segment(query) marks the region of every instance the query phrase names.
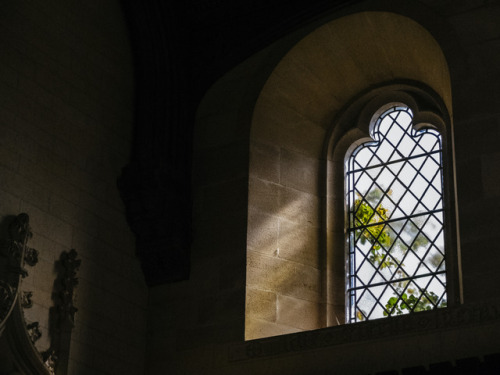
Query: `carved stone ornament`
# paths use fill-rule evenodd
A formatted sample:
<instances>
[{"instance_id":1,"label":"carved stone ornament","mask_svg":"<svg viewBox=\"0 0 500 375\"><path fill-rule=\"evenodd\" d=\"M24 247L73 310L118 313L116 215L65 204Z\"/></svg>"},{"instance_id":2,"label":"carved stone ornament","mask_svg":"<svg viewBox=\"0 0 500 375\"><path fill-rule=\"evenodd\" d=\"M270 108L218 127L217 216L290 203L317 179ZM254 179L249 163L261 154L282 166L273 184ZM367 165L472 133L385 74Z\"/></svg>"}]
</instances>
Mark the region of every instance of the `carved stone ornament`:
<instances>
[{"instance_id":1,"label":"carved stone ornament","mask_svg":"<svg viewBox=\"0 0 500 375\"><path fill-rule=\"evenodd\" d=\"M48 351L43 355L44 363L51 375L54 375L55 373L56 364L58 359L56 354L54 350L50 350L52 351Z\"/></svg>"},{"instance_id":2,"label":"carved stone ornament","mask_svg":"<svg viewBox=\"0 0 500 375\"><path fill-rule=\"evenodd\" d=\"M66 368L69 357L69 349L72 329L74 325L74 315L78 309L74 305L74 291L78 281L76 275L81 263L76 250L74 248L68 252L63 252L57 264L59 270L59 274L54 285L55 287L54 297L55 307L53 310L54 315L50 319L55 323L52 327L50 332L51 342L50 348L42 354L46 366L52 375L56 369Z\"/></svg>"},{"instance_id":3,"label":"carved stone ornament","mask_svg":"<svg viewBox=\"0 0 500 375\"><path fill-rule=\"evenodd\" d=\"M31 266L35 266L38 262L38 251L35 249L28 247L26 247L25 252L24 259L27 264Z\"/></svg>"},{"instance_id":4,"label":"carved stone ornament","mask_svg":"<svg viewBox=\"0 0 500 375\"><path fill-rule=\"evenodd\" d=\"M49 332L50 348L42 354L35 344L42 335L39 322L25 322L24 310L33 307L33 292L22 289L22 279L28 275L26 268L33 267L38 263L39 252L26 244L32 236L28 215L23 213L14 218L8 228L9 238L0 242L0 338L3 346L9 351L1 356L10 363L3 365L0 360L0 374L6 367L10 373L14 369L20 373L28 375L54 375L56 371L63 374L67 373L72 329L74 325L74 315L77 310L73 302L75 288L78 283L77 272L81 262L75 249L62 253L60 258L55 265L59 272L52 295L54 305L49 311Z\"/></svg>"},{"instance_id":5,"label":"carved stone ornament","mask_svg":"<svg viewBox=\"0 0 500 375\"><path fill-rule=\"evenodd\" d=\"M33 236L29 224L29 215L22 213L13 219L8 228L9 239L3 240L0 244L0 333L6 322L14 307L16 301L20 283L22 278L26 277L28 273L24 267L25 259L27 255L29 261L25 261L30 264L36 264L38 257L38 252L34 249L27 250L27 241Z\"/></svg>"},{"instance_id":6,"label":"carved stone ornament","mask_svg":"<svg viewBox=\"0 0 500 375\"><path fill-rule=\"evenodd\" d=\"M38 322L34 322L26 325L26 329L31 340L31 341L33 344L41 338L42 334L39 328L39 324Z\"/></svg>"},{"instance_id":7,"label":"carved stone ornament","mask_svg":"<svg viewBox=\"0 0 500 375\"><path fill-rule=\"evenodd\" d=\"M14 302L15 298L15 292L11 285L0 279L0 322L5 320Z\"/></svg>"},{"instance_id":8,"label":"carved stone ornament","mask_svg":"<svg viewBox=\"0 0 500 375\"><path fill-rule=\"evenodd\" d=\"M60 324L64 324L64 321L68 321L74 324L74 315L78 309L74 306L73 301L74 288L78 285L78 278L76 277L76 273L81 264L81 260L77 259L78 254L74 248L69 252L61 254L61 262L64 268L61 279L62 289L59 294L60 300L59 308L60 314Z\"/></svg>"},{"instance_id":9,"label":"carved stone ornament","mask_svg":"<svg viewBox=\"0 0 500 375\"><path fill-rule=\"evenodd\" d=\"M32 299L33 292L29 291L24 291L22 294L21 304L23 308L31 308L33 305Z\"/></svg>"}]
</instances>

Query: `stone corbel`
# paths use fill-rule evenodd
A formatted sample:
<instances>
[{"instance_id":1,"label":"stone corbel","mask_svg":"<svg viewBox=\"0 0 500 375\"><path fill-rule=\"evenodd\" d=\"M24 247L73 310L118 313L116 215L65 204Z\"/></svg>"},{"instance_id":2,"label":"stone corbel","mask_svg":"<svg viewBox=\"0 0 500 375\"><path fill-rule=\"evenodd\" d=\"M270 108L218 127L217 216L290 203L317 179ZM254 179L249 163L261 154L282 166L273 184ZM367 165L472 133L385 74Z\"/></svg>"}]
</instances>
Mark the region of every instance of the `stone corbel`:
<instances>
[{"instance_id":1,"label":"stone corbel","mask_svg":"<svg viewBox=\"0 0 500 375\"><path fill-rule=\"evenodd\" d=\"M27 242L33 236L29 224L29 216L24 213L20 213L10 224L8 230L10 238L4 241L0 244L0 337L4 330L7 321L13 310L17 300L21 280L29 274L24 267L26 256L28 253L28 259L27 263L33 266L38 260L38 252L34 249L27 250Z\"/></svg>"},{"instance_id":2,"label":"stone corbel","mask_svg":"<svg viewBox=\"0 0 500 375\"><path fill-rule=\"evenodd\" d=\"M50 347L44 354L38 351L35 344L42 334L39 328L39 322L26 322L24 315L24 309L31 308L33 304L32 300L33 292L22 290L22 279L28 275L27 266L35 266L38 261L38 251L28 246L27 243L32 236L28 215L23 213L14 218L9 226L9 239L0 243L0 344L7 352L1 358L8 359L8 363L0 363L0 373L9 373L29 375L63 375L67 373L67 366L72 329L74 325L74 315L77 310L73 302L74 289L78 283L76 274L81 262L77 257L77 253L74 249L62 253L60 259L56 264L59 269L59 276L55 283L55 289L53 293L54 306L49 313L52 324L49 331L51 342Z\"/></svg>"}]
</instances>

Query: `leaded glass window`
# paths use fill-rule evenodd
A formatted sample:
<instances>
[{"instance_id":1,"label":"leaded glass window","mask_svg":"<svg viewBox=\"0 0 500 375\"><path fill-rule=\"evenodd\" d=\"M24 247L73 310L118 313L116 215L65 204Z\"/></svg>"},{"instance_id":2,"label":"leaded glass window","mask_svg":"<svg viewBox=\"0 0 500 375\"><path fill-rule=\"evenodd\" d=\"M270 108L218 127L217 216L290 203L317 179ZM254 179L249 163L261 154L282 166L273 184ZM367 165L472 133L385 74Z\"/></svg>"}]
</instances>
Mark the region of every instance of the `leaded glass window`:
<instances>
[{"instance_id":1,"label":"leaded glass window","mask_svg":"<svg viewBox=\"0 0 500 375\"><path fill-rule=\"evenodd\" d=\"M379 116L371 130L372 140L357 147L346 160L346 195L348 254L346 312L349 323L433 309L446 306L447 302L444 238L443 183L441 136L439 132L430 128L417 130L412 127L412 111L404 105L394 105Z\"/></svg>"}]
</instances>

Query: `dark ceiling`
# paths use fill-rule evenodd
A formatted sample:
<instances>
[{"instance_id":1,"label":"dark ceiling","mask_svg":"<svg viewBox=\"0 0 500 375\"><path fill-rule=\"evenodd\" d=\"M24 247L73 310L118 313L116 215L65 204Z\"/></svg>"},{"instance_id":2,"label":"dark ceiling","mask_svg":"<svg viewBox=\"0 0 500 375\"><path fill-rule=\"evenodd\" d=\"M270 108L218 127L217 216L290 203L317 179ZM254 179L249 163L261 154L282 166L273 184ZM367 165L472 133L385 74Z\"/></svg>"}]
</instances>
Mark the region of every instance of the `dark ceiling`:
<instances>
[{"instance_id":1,"label":"dark ceiling","mask_svg":"<svg viewBox=\"0 0 500 375\"><path fill-rule=\"evenodd\" d=\"M141 261L146 281L150 286L189 278L189 252L191 236L191 169L192 135L196 108L207 89L228 70L281 37L311 22L327 13L361 1L353 0L184 0L177 1L162 0L121 0L128 24L134 57L136 86L135 131L132 158L118 182L127 211L127 219L136 236L137 253Z\"/></svg>"}]
</instances>

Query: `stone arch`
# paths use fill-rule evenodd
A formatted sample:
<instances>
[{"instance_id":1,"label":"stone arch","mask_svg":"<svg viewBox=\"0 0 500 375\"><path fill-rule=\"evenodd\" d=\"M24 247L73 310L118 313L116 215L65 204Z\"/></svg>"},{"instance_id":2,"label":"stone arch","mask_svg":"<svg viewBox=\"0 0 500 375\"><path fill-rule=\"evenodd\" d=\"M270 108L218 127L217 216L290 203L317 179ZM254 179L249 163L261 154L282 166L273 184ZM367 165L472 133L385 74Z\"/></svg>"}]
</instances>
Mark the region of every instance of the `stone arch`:
<instances>
[{"instance_id":1,"label":"stone arch","mask_svg":"<svg viewBox=\"0 0 500 375\"><path fill-rule=\"evenodd\" d=\"M330 203L343 198L327 192L328 178L335 173L326 173L328 161L325 145L336 130L336 120L344 109L362 93L396 82L411 82L429 87L437 94L451 118L451 99L450 76L444 55L439 45L429 32L410 18L387 12L364 12L350 15L331 21L320 27L298 42L283 58L270 75L259 95L253 113L250 136L249 193L248 212L246 310L245 337L250 339L324 327L343 323L341 318L334 314L336 301L330 297L339 293L338 286L344 284L344 280L330 272L332 251L340 251L327 243L336 235L328 232L338 226L333 222L344 219L343 204ZM325 207L335 207L335 212L325 213Z\"/></svg>"}]
</instances>

